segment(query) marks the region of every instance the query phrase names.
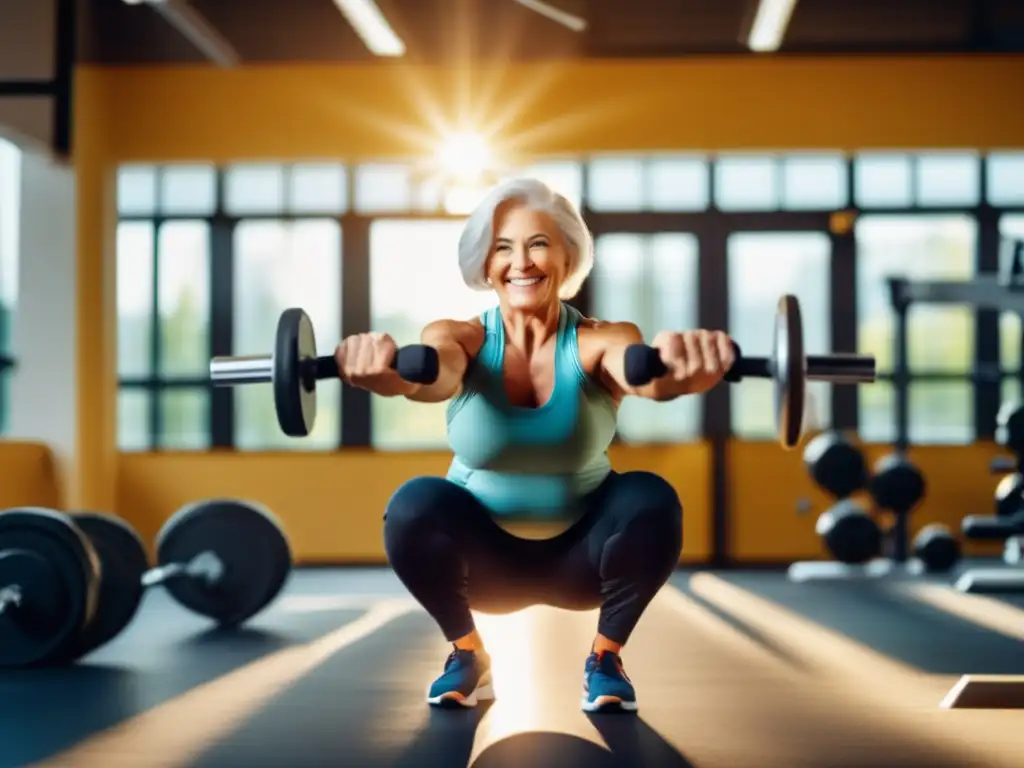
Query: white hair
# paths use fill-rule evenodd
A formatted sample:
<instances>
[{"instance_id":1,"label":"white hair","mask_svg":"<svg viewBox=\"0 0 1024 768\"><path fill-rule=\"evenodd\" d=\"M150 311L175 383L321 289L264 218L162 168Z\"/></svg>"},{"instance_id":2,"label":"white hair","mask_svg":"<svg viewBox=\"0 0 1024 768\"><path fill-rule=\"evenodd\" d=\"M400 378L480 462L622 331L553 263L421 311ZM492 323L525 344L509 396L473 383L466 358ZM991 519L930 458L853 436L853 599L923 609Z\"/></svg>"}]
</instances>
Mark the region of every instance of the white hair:
<instances>
[{"instance_id":1,"label":"white hair","mask_svg":"<svg viewBox=\"0 0 1024 768\"><path fill-rule=\"evenodd\" d=\"M560 298L569 299L574 297L593 268L594 258L593 238L579 211L572 202L540 181L532 178L517 178L500 183L490 190L469 216L459 240L458 249L459 264L465 284L474 290L487 290L491 288L486 277L486 263L493 244L495 215L498 208L507 201L516 201L533 210L545 213L551 217L561 234L569 260L567 276L559 291Z\"/></svg>"}]
</instances>

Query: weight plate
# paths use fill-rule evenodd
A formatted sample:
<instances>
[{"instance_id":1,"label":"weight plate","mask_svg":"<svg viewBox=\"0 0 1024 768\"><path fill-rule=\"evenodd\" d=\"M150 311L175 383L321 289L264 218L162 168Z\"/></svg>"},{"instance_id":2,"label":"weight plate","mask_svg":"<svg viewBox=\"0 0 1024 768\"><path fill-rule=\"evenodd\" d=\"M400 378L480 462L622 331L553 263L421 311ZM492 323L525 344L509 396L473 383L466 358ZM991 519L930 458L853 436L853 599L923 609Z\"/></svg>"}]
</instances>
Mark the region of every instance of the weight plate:
<instances>
[{"instance_id":1,"label":"weight plate","mask_svg":"<svg viewBox=\"0 0 1024 768\"><path fill-rule=\"evenodd\" d=\"M141 603L144 591L142 578L148 567L148 557L142 540L130 525L116 516L97 513L80 513L73 516L74 522L91 543L100 561L101 571L97 609L92 621L80 636L72 652L77 659L108 643L122 632L134 617Z\"/></svg>"},{"instance_id":2,"label":"weight plate","mask_svg":"<svg viewBox=\"0 0 1024 768\"><path fill-rule=\"evenodd\" d=\"M805 389L806 377L801 314L798 300L793 295L783 295L778 302L774 331L772 365L776 421L779 441L786 448L794 448L798 443L802 432L805 403Z\"/></svg>"},{"instance_id":3,"label":"weight plate","mask_svg":"<svg viewBox=\"0 0 1024 768\"><path fill-rule=\"evenodd\" d=\"M188 564L200 555L214 555L222 567L222 575L216 583L209 583L205 578L184 576L166 581L166 589L183 606L224 626L238 626L264 609L281 591L291 570L291 549L282 528L270 512L250 502L228 499L214 499L186 506L173 515L162 528L157 537L157 558L161 566L173 563Z\"/></svg>"},{"instance_id":4,"label":"weight plate","mask_svg":"<svg viewBox=\"0 0 1024 768\"><path fill-rule=\"evenodd\" d=\"M273 363L273 386L275 407L280 427L287 436L300 437L309 435L315 422L317 409L315 379L304 377L304 371L310 371L309 361L316 359L316 344L314 331L310 319L302 309L291 308L284 311L279 319L276 333Z\"/></svg>"},{"instance_id":5,"label":"weight plate","mask_svg":"<svg viewBox=\"0 0 1024 768\"><path fill-rule=\"evenodd\" d=\"M21 606L7 608L0 616L0 667L25 667L63 661L95 614L99 581L99 564L95 552L66 515L42 508L25 507L0 512L0 588L17 585L21 594Z\"/></svg>"}]
</instances>

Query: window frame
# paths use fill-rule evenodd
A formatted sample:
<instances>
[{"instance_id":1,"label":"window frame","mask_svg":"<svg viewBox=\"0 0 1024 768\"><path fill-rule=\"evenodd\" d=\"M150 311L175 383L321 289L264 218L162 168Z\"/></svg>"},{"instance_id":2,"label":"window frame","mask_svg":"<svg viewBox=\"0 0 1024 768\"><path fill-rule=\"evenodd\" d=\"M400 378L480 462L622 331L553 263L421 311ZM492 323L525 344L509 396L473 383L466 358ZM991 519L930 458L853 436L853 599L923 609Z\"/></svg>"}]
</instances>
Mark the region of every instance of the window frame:
<instances>
[{"instance_id":1,"label":"window frame","mask_svg":"<svg viewBox=\"0 0 1024 768\"><path fill-rule=\"evenodd\" d=\"M596 212L587 207L588 158L571 158L581 163L583 214L595 237L618 232L649 234L666 231L693 233L700 248L698 275L698 316L702 327L728 329L729 294L727 282L726 241L734 232L822 231L828 234L832 243L830 290L832 348L857 349L856 280L858 257L853 228L836 215L847 215L850 222L860 215L908 216L934 214L971 216L977 220L976 274L997 273L1000 241L999 220L1003 215L1024 213L1024 206L992 206L984 198L975 206L856 207L856 155L847 155L847 196L851 204L841 211L781 210L758 212L721 212L714 205L715 155L707 156L710 207L703 211ZM154 223L154 263L152 292L156 298L159 278L159 227L173 220L206 220L210 228L210 355L231 355L234 335L233 320L234 229L240 221L261 220L337 219L342 229L341 335L370 331L370 228L376 220L460 220L464 215L415 210L365 214L354 213L356 170L347 163L345 175L347 210L341 214L275 212L240 215L224 213L225 167L216 167L217 207L211 215L123 214L118 221L142 221ZM1024 376L1024 371L1001 370L999 313L976 309L973 369L965 372L912 370L906 384L922 381L968 381L974 386L974 439L993 439L1003 379ZM234 390L213 387L206 377L165 377L158 374L159 341L150 350L153 375L142 377L119 377L119 388L147 391L149 418L148 450L161 451L160 392L171 389L192 388L208 391L210 448L234 450ZM340 439L335 447L371 447L370 394L350 387L342 398ZM718 443L732 437L728 387L720 387L705 396L701 422L701 437ZM840 429L857 430L859 418L856 388L834 387L831 400L831 424ZM978 153L979 184L983 194L987 191L988 154ZM571 302L587 315L591 309L589 285ZM998 381L975 376L973 370L1000 370ZM154 300L154 340L160 333L158 306ZM923 152L907 152L913 165ZM765 153L785 157L804 153ZM887 372L879 380L892 381ZM912 164L912 181L918 178Z\"/></svg>"}]
</instances>

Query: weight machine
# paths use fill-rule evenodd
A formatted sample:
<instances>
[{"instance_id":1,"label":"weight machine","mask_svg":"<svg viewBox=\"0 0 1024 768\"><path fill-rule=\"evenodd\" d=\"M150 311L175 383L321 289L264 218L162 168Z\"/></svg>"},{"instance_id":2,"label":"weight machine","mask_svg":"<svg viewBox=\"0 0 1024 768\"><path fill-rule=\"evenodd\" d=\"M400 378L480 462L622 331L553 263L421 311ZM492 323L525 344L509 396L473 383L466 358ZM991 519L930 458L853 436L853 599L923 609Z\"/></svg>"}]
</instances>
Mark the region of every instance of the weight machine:
<instances>
[{"instance_id":1,"label":"weight machine","mask_svg":"<svg viewBox=\"0 0 1024 768\"><path fill-rule=\"evenodd\" d=\"M898 452L905 452L909 446L909 372L907 363L908 343L908 315L911 304L966 305L977 308L1016 313L1024 321L1024 242L1016 242L1013 248L1009 268L1001 275L979 276L970 281L912 281L905 278L889 278L888 286L895 317L893 368L895 435L894 446ZM970 569L964 572L956 582L957 589L964 592L987 591L1024 591L1024 568L1000 568L996 569ZM963 521L962 532L968 539L987 540L1005 540L1007 552L1019 551L1024 531L1016 520L1018 516L1011 518L990 518L968 517ZM974 371L973 381L1001 382L1002 374L999 364ZM1024 390L1024 365L1018 373ZM906 555L905 547L903 553L895 552L893 556ZM1022 335L1022 355L1024 355L1024 335ZM898 539L906 540L906 530ZM1024 511L1024 497L1020 507Z\"/></svg>"}]
</instances>

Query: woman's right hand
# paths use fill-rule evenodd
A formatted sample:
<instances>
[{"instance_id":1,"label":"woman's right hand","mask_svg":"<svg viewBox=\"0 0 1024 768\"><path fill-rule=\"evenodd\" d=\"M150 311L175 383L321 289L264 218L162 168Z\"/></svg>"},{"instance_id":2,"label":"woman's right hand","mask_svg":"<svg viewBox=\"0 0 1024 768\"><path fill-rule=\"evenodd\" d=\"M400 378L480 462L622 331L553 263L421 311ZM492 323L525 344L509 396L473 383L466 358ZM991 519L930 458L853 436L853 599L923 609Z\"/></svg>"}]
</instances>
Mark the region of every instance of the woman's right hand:
<instances>
[{"instance_id":1,"label":"woman's right hand","mask_svg":"<svg viewBox=\"0 0 1024 768\"><path fill-rule=\"evenodd\" d=\"M384 396L409 395L418 385L403 380L392 366L398 348L392 337L383 333L364 333L350 336L342 340L335 351L335 358L341 379L356 387Z\"/></svg>"}]
</instances>

